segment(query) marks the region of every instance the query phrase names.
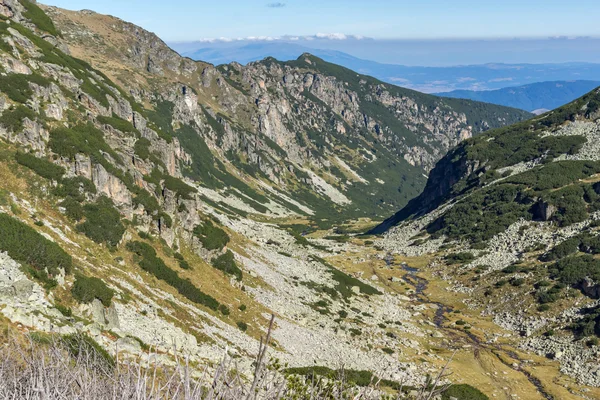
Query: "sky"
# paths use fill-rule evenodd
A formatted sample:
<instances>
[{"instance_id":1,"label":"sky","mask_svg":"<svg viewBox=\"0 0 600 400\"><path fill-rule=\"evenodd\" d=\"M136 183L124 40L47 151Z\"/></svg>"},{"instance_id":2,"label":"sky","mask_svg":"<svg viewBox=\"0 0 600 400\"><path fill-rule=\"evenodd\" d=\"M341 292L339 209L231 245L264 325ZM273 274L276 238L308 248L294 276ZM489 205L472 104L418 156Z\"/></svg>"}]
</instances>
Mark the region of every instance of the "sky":
<instances>
[{"instance_id":1,"label":"sky","mask_svg":"<svg viewBox=\"0 0 600 400\"><path fill-rule=\"evenodd\" d=\"M164 40L170 42L216 39L261 38L266 39L287 36L319 36L337 40L352 36L380 39L428 39L542 37L559 36L600 36L600 25L597 20L600 13L600 2L596 0L579 0L573 3L562 0L326 0L232 0L224 1L198 0L42 0L43 3L73 10L90 9L105 14L113 15L141 26L157 34Z\"/></svg>"}]
</instances>

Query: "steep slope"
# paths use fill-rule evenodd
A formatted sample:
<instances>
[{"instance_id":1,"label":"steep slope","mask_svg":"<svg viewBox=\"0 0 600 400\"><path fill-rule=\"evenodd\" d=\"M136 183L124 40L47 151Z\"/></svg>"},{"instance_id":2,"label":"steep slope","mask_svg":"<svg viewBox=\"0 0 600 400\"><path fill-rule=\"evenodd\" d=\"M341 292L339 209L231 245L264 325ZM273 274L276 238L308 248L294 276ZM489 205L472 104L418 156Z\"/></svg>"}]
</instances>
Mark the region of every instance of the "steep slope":
<instances>
[{"instance_id":1,"label":"steep slope","mask_svg":"<svg viewBox=\"0 0 600 400\"><path fill-rule=\"evenodd\" d=\"M425 183L424 175L446 151L461 140L485 130L528 118L529 114L510 109L458 100L443 100L391 86L305 54L296 62L280 63L270 59L243 67L237 63L215 67L180 57L153 35L123 21L89 12L69 12L50 8L49 12L57 22L73 52L124 84L139 100L153 107L166 123L195 122L191 124L208 147L228 169L260 183L250 185L251 189L301 213L276 195L264 191L263 184L279 189L311 210L317 219L380 218L401 206L417 194ZM193 171L183 172L210 187L220 185ZM193 160L202 157L199 149L190 149L189 140L179 139ZM220 175L218 171L205 172L213 176ZM182 84L190 89L182 94Z\"/></svg>"},{"instance_id":2,"label":"steep slope","mask_svg":"<svg viewBox=\"0 0 600 400\"><path fill-rule=\"evenodd\" d=\"M470 294L468 304L482 309L483 315L492 315L496 323L523 336L520 346L559 361L562 371L587 384L600 386L593 360L598 351L596 335L600 335L600 312L598 308L600 268L597 262L599 227L600 161L598 143L600 128L600 89L596 89L573 102L537 118L508 127L491 131L462 143L441 160L432 171L424 192L396 215L375 229L374 234L390 230L380 245L392 252L416 255L436 254L428 268L451 282L452 290Z\"/></svg>"},{"instance_id":3,"label":"steep slope","mask_svg":"<svg viewBox=\"0 0 600 400\"><path fill-rule=\"evenodd\" d=\"M279 146L263 132L287 132L259 109L278 110L283 104L245 95L249 89L277 99L275 86L283 93L296 91L292 73L317 80L310 87L322 102L336 103L328 97L349 94L324 73L331 66L309 56L289 66L270 60L240 70L241 78L230 71L238 66L214 67L178 58L151 35L134 26L88 12L72 13L51 9L59 28L31 1L0 0L0 54L0 327L11 334L36 331L35 339L48 344L51 338L83 334L112 354L146 358L149 349L168 365L176 355L185 355L194 368L213 367L225 358L235 358L236 370L251 377L252 363L272 314L277 316L269 356L292 368L296 375L308 375L316 365L323 375L342 367L370 382L374 372L389 389L423 385L427 375L436 374L456 352L455 381L474 384L490 395L529 395L537 391L524 374L504 365L505 377L491 378L489 365L474 372L461 367L474 361L467 337L440 323L445 306L424 296L424 284L408 273L404 258L392 259L370 240L348 234L363 229L370 221L356 221L325 230L308 217L313 213L349 209L350 196L325 179L326 160L336 156L320 149L350 148L360 160L391 160L398 150L386 144L387 155L374 154L376 142L362 141L358 151L350 146L358 138L325 132L343 145L309 145L297 153L283 141ZM460 120L477 119L482 109L446 112L444 107L467 105L471 102L436 103L436 109L416 112L416 116L440 117L439 126L461 126ZM330 116L308 111L290 122L302 128ZM99 33L78 36L63 16L69 14L76 25L95 26ZM74 56L85 45L92 51L103 71ZM360 161L346 167L347 187L358 185ZM361 99L360 106L384 114L383 103ZM290 109L307 110L319 101L290 103ZM365 84L347 77L342 87L370 87L366 77ZM427 144L444 133L433 125ZM370 94L366 88L360 95L387 98L384 92ZM382 136L395 131L381 124ZM348 113L348 126L360 112ZM312 73L305 73L306 64L316 66ZM398 148L408 139L398 135ZM349 96L342 103L350 110ZM391 164L388 170L403 173Z\"/></svg>"},{"instance_id":4,"label":"steep slope","mask_svg":"<svg viewBox=\"0 0 600 400\"><path fill-rule=\"evenodd\" d=\"M575 81L557 81L541 82L520 86L503 88L496 90L484 91L458 90L437 94L444 97L459 98L479 101L527 110L531 112L538 110L551 110L571 102L595 88L600 86L600 82L594 81L577 80Z\"/></svg>"}]
</instances>

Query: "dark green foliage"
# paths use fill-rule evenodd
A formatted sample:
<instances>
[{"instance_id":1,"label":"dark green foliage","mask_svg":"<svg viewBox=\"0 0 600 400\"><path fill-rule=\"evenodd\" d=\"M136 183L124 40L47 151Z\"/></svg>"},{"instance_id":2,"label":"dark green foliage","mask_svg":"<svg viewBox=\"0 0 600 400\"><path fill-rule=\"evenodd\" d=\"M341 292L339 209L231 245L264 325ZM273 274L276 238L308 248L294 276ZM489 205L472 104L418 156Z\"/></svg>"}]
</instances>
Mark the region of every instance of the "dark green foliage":
<instances>
[{"instance_id":1,"label":"dark green foliage","mask_svg":"<svg viewBox=\"0 0 600 400\"><path fill-rule=\"evenodd\" d=\"M235 261L234 254L228 249L227 252L215 258L211 262L213 267L228 274L233 275L238 281L242 281L242 271L237 265Z\"/></svg>"},{"instance_id":2,"label":"dark green foliage","mask_svg":"<svg viewBox=\"0 0 600 400\"><path fill-rule=\"evenodd\" d=\"M160 206L156 198L147 191L143 189L138 189L136 195L133 199L133 204L135 208L139 205L142 205L147 214L152 215L160 210Z\"/></svg>"},{"instance_id":3,"label":"dark green foliage","mask_svg":"<svg viewBox=\"0 0 600 400\"><path fill-rule=\"evenodd\" d=\"M34 2L30 0L20 0L21 4L27 9L23 14L23 16L31 21L37 28L50 34L54 36L60 36L60 35L53 22L39 6Z\"/></svg>"},{"instance_id":4,"label":"dark green foliage","mask_svg":"<svg viewBox=\"0 0 600 400\"><path fill-rule=\"evenodd\" d=\"M94 203L90 203L83 206L84 211L85 221L77 226L78 230L97 243L103 243L110 247L117 246L126 230L121 221L121 215L114 207L113 203L109 198L102 196Z\"/></svg>"},{"instance_id":5,"label":"dark green foliage","mask_svg":"<svg viewBox=\"0 0 600 400\"><path fill-rule=\"evenodd\" d=\"M71 219L77 222L83 219L85 215L85 212L81 203L72 197L69 196L59 204L61 207L65 208L65 215Z\"/></svg>"},{"instance_id":6,"label":"dark green foliage","mask_svg":"<svg viewBox=\"0 0 600 400\"><path fill-rule=\"evenodd\" d=\"M162 259L158 257L155 250L146 243L137 241L127 243L127 248L141 258L139 262L140 267L153 275L157 278L164 281L173 287L182 295L191 301L205 306L216 311L220 304L211 296L204 293L197 288L188 280L180 278L178 274L167 266Z\"/></svg>"},{"instance_id":7,"label":"dark green foliage","mask_svg":"<svg viewBox=\"0 0 600 400\"><path fill-rule=\"evenodd\" d=\"M523 184L537 191L560 188L587 177L600 172L600 162L588 161L559 161L545 164L507 179L507 183Z\"/></svg>"},{"instance_id":8,"label":"dark green foliage","mask_svg":"<svg viewBox=\"0 0 600 400\"><path fill-rule=\"evenodd\" d=\"M541 256L540 259L542 261L551 261L563 258L567 256L575 253L578 251L580 243L580 238L570 238L554 247L551 251Z\"/></svg>"},{"instance_id":9,"label":"dark green foliage","mask_svg":"<svg viewBox=\"0 0 600 400\"><path fill-rule=\"evenodd\" d=\"M222 304L220 304L218 309L221 314L225 316L226 316L230 315L230 311L228 307L226 305Z\"/></svg>"},{"instance_id":10,"label":"dark green foliage","mask_svg":"<svg viewBox=\"0 0 600 400\"><path fill-rule=\"evenodd\" d=\"M150 147L151 143L149 139L143 138L139 138L136 142L134 146L134 151L137 156L144 160L147 160L150 156Z\"/></svg>"},{"instance_id":11,"label":"dark green foliage","mask_svg":"<svg viewBox=\"0 0 600 400\"><path fill-rule=\"evenodd\" d=\"M192 268L190 264L185 260L178 260L178 261L180 268L184 269L185 270L191 270Z\"/></svg>"},{"instance_id":12,"label":"dark green foliage","mask_svg":"<svg viewBox=\"0 0 600 400\"><path fill-rule=\"evenodd\" d=\"M79 125L69 128L59 128L51 132L50 136L49 145L53 152L59 155L73 160L78 153L90 156L94 162L100 163L111 173L114 168L105 158L102 153L108 153L116 162L121 162L121 158L118 155L105 141L103 132L92 125L88 123L87 125Z\"/></svg>"},{"instance_id":13,"label":"dark green foliage","mask_svg":"<svg viewBox=\"0 0 600 400\"><path fill-rule=\"evenodd\" d=\"M61 179L65 172L64 168L49 161L48 160L39 158L27 153L17 152L15 158L17 162L21 165L25 166L32 170L37 174L42 177L50 180L57 181Z\"/></svg>"},{"instance_id":14,"label":"dark green foliage","mask_svg":"<svg viewBox=\"0 0 600 400\"><path fill-rule=\"evenodd\" d=\"M76 358L82 356L91 363L91 365L96 367L104 371L107 369L113 369L116 364L114 358L93 339L84 334L65 335L62 339L68 350L71 355Z\"/></svg>"},{"instance_id":15,"label":"dark green foliage","mask_svg":"<svg viewBox=\"0 0 600 400\"><path fill-rule=\"evenodd\" d=\"M310 380L322 377L330 379L342 379L347 383L362 387L366 387L378 383L382 386L397 390L403 389L402 385L394 381L379 378L369 371L364 371L347 369L341 370L333 370L327 367L317 366L307 367L288 368L284 372L289 375L299 375L307 377Z\"/></svg>"},{"instance_id":16,"label":"dark green foliage","mask_svg":"<svg viewBox=\"0 0 600 400\"><path fill-rule=\"evenodd\" d=\"M118 130L124 133L128 133L138 137L140 136L140 132L136 129L132 123L114 115L110 117L102 116L98 116L97 119L101 124L109 125Z\"/></svg>"},{"instance_id":17,"label":"dark green foliage","mask_svg":"<svg viewBox=\"0 0 600 400\"><path fill-rule=\"evenodd\" d=\"M55 307L63 316L71 318L73 314L72 312L72 309L61 304L55 304Z\"/></svg>"},{"instance_id":18,"label":"dark green foliage","mask_svg":"<svg viewBox=\"0 0 600 400\"><path fill-rule=\"evenodd\" d=\"M339 270L334 267L325 260L313 255L309 256L315 261L320 263L327 267L332 275L332 279L336 282L335 289L345 300L355 294L352 290L352 287L357 286L362 294L369 295L381 295L382 293L374 287L364 283L358 279L350 276Z\"/></svg>"},{"instance_id":19,"label":"dark green foliage","mask_svg":"<svg viewBox=\"0 0 600 400\"><path fill-rule=\"evenodd\" d=\"M77 275L71 291L74 298L81 303L90 303L95 299L100 300L104 306L109 307L111 303L114 293L101 279L94 277L88 277L81 275Z\"/></svg>"},{"instance_id":20,"label":"dark green foliage","mask_svg":"<svg viewBox=\"0 0 600 400\"><path fill-rule=\"evenodd\" d=\"M507 184L500 184L474 193L453 207L443 216L428 227L430 233L440 232L451 238L465 237L475 243L489 239L505 230L512 224L521 218L529 219L533 218L528 211L531 207L520 193L521 188L515 185Z\"/></svg>"},{"instance_id":21,"label":"dark green foliage","mask_svg":"<svg viewBox=\"0 0 600 400\"><path fill-rule=\"evenodd\" d=\"M61 180L59 185L53 190L53 194L59 197L64 198L69 197L79 202L83 202L86 198L85 193L96 194L97 190L94 184L89 179L79 176L76 177L66 178Z\"/></svg>"},{"instance_id":22,"label":"dark green foliage","mask_svg":"<svg viewBox=\"0 0 600 400\"><path fill-rule=\"evenodd\" d=\"M213 224L213 222L209 220L205 220L202 224L195 227L193 232L196 237L200 240L204 248L208 250L219 250L224 248L230 240L229 235L222 229Z\"/></svg>"},{"instance_id":23,"label":"dark green foliage","mask_svg":"<svg viewBox=\"0 0 600 400\"><path fill-rule=\"evenodd\" d=\"M240 321L239 320L236 324L241 331L246 332L248 327L247 323Z\"/></svg>"},{"instance_id":24,"label":"dark green foliage","mask_svg":"<svg viewBox=\"0 0 600 400\"><path fill-rule=\"evenodd\" d=\"M596 259L590 255L584 255L580 256L569 256L558 261L554 265L550 267L549 271L551 277L558 280L565 285L575 286L582 282L585 277L588 277L596 281L600 280L600 260Z\"/></svg>"},{"instance_id":25,"label":"dark green foliage","mask_svg":"<svg viewBox=\"0 0 600 400\"><path fill-rule=\"evenodd\" d=\"M449 254L449 255L445 257L447 263L450 264L463 264L468 263L474 260L475 256L471 253L467 252L459 252L461 253L457 253Z\"/></svg>"},{"instance_id":26,"label":"dark green foliage","mask_svg":"<svg viewBox=\"0 0 600 400\"><path fill-rule=\"evenodd\" d=\"M177 193L181 197L185 199L192 199L192 195L198 191L196 189L186 184L186 183L179 179L169 175L164 176L164 184L165 188L171 191Z\"/></svg>"},{"instance_id":27,"label":"dark green foliage","mask_svg":"<svg viewBox=\"0 0 600 400\"><path fill-rule=\"evenodd\" d=\"M25 103L30 99L33 94L33 91L30 86L30 82L37 84L40 86L47 86L51 83L48 79L34 73L30 75L22 74L8 74L4 76L0 76L0 92L4 93L12 100L19 103Z\"/></svg>"},{"instance_id":28,"label":"dark green foliage","mask_svg":"<svg viewBox=\"0 0 600 400\"><path fill-rule=\"evenodd\" d=\"M68 275L72 269L72 258L57 244L47 239L32 228L18 220L4 213L0 213L0 250L7 252L9 256L19 262L30 266L37 271L47 271L52 275L58 274L60 268L64 269Z\"/></svg>"},{"instance_id":29,"label":"dark green foliage","mask_svg":"<svg viewBox=\"0 0 600 400\"><path fill-rule=\"evenodd\" d=\"M446 391L442 393L442 400L448 400L452 399L461 400L489 400L489 397L477 389L469 385L465 384L458 384L456 385L451 385Z\"/></svg>"},{"instance_id":30,"label":"dark green foliage","mask_svg":"<svg viewBox=\"0 0 600 400\"><path fill-rule=\"evenodd\" d=\"M23 128L23 120L27 118L32 121L36 119L36 115L34 111L25 106L21 105L16 106L4 111L0 117L0 125L4 126L8 130L16 133L21 131Z\"/></svg>"},{"instance_id":31,"label":"dark green foliage","mask_svg":"<svg viewBox=\"0 0 600 400\"><path fill-rule=\"evenodd\" d=\"M593 306L595 307L586 308L581 310L583 317L575 322L570 326L570 329L573 330L577 337L580 338L588 337L594 335L600 337L600 306Z\"/></svg>"}]
</instances>

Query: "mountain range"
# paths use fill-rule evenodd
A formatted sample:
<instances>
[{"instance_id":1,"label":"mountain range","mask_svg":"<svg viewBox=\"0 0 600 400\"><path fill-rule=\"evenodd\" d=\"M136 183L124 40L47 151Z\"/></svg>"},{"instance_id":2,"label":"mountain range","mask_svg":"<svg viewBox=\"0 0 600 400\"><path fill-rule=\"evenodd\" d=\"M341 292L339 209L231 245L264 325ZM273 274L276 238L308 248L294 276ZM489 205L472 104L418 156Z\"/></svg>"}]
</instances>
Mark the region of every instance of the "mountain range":
<instances>
[{"instance_id":1,"label":"mountain range","mask_svg":"<svg viewBox=\"0 0 600 400\"><path fill-rule=\"evenodd\" d=\"M474 65L436 66L411 66L380 63L356 57L344 52L330 49L323 49L286 42L269 42L249 43L243 42L219 43L191 42L189 43L173 43L174 48L184 55L196 60L202 60L216 65L234 62L244 64L270 57L285 61L294 60L304 53L310 53L326 61L343 66L363 74L375 77L383 81L427 93L450 92L454 90L472 90L476 91L504 89L508 86L519 86L548 81L568 81L583 80L596 81L600 75L600 64L588 63L521 64L493 63Z\"/></svg>"},{"instance_id":2,"label":"mountain range","mask_svg":"<svg viewBox=\"0 0 600 400\"><path fill-rule=\"evenodd\" d=\"M187 400L206 398L333 398L484 399L497 398L558 399L600 398L596 358L599 351L598 273L598 144L600 98L597 90L540 117L518 109L469 100L438 97L399 87L306 53L288 62L270 57L257 62L214 65L180 56L155 35L131 23L90 11L70 11L25 0L0 0L0 371L0 397L17 398L24 392L45 398L169 398Z\"/></svg>"},{"instance_id":3,"label":"mountain range","mask_svg":"<svg viewBox=\"0 0 600 400\"><path fill-rule=\"evenodd\" d=\"M568 103L582 96L600 85L600 81L553 81L549 82L540 82L531 84L488 91L480 91L458 90L437 94L444 97L461 98L474 100L527 110L534 113L540 114L552 110Z\"/></svg>"}]
</instances>

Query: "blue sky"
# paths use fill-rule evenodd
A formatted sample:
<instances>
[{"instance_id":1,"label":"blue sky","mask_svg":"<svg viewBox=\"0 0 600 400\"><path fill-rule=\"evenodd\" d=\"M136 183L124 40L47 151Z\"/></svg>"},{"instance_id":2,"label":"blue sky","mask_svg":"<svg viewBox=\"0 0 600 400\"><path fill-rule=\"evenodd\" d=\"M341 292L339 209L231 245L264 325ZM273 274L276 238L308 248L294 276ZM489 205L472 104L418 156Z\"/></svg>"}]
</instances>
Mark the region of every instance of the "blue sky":
<instances>
[{"instance_id":1,"label":"blue sky","mask_svg":"<svg viewBox=\"0 0 600 400\"><path fill-rule=\"evenodd\" d=\"M288 35L308 36L318 34L339 34L363 36L377 39L390 38L414 39L419 38L463 38L577 36L600 36L600 25L597 20L600 13L600 2L592 0L579 0L573 3L562 0L424 0L244 0L213 1L200 0L42 0L43 3L74 10L87 9L116 16L139 25L156 33L166 41L190 41L213 38L276 37Z\"/></svg>"}]
</instances>

